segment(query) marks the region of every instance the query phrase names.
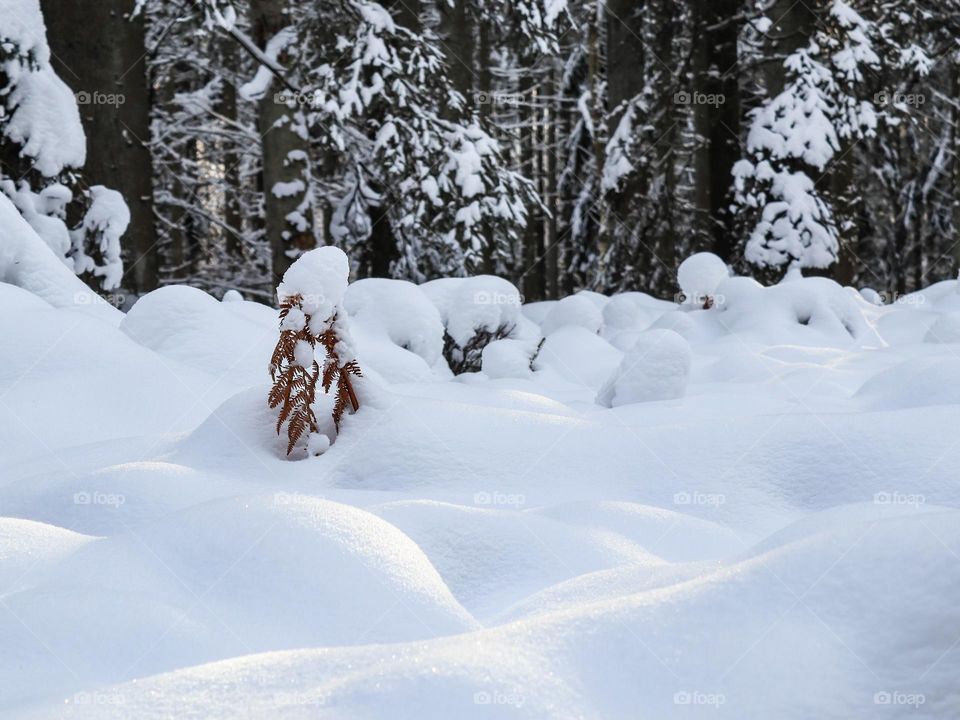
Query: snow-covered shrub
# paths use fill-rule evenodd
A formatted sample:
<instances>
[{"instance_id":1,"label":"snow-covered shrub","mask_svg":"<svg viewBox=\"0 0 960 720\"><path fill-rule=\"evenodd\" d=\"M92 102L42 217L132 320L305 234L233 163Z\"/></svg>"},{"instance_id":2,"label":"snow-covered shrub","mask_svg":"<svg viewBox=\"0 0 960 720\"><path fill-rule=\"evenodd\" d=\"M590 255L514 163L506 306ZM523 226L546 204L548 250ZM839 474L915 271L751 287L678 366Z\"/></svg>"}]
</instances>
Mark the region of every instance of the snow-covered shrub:
<instances>
[{"instance_id":1,"label":"snow-covered shrub","mask_svg":"<svg viewBox=\"0 0 960 720\"><path fill-rule=\"evenodd\" d=\"M729 270L721 258L709 252L701 252L690 256L679 265L677 276L679 285L683 293L685 302L690 304L708 309L714 305L717 287L729 276Z\"/></svg>"},{"instance_id":2,"label":"snow-covered shrub","mask_svg":"<svg viewBox=\"0 0 960 720\"><path fill-rule=\"evenodd\" d=\"M320 430L313 408L319 383L327 394L336 385L332 417L337 433L348 402L354 412L360 407L350 378L361 374L341 304L348 285L349 261L341 250L331 247L322 247L304 254L287 270L278 289L280 301L280 337L272 357L270 367L273 383L268 399L270 408L281 407L276 426L278 435L286 422L288 439L287 455L291 453L304 434L308 432L307 449L310 454L319 454L330 446L330 436ZM318 344L326 352L322 372L315 355Z\"/></svg>"},{"instance_id":3,"label":"snow-covered shrub","mask_svg":"<svg viewBox=\"0 0 960 720\"><path fill-rule=\"evenodd\" d=\"M582 293L564 298L552 307L542 323L541 328L544 336L548 336L560 328L566 326L574 326L581 327L595 334L600 332L603 325L603 314L597 303Z\"/></svg>"},{"instance_id":4,"label":"snow-covered shrub","mask_svg":"<svg viewBox=\"0 0 960 720\"><path fill-rule=\"evenodd\" d=\"M491 342L515 336L522 319L521 310L522 299L516 287L506 280L493 276L478 276L464 279L450 278L428 282L421 287L439 311L445 327L443 354L454 374L479 371L481 367L483 349Z\"/></svg>"},{"instance_id":5,"label":"snow-covered shrub","mask_svg":"<svg viewBox=\"0 0 960 720\"><path fill-rule=\"evenodd\" d=\"M866 313L874 308L855 289L843 287L830 279L818 277L802 278L765 288L751 278L735 277L724 281L716 291L724 297L724 302L711 311L723 330L745 338L749 337L770 344L823 345L833 347L857 346L862 347L880 347L883 342Z\"/></svg>"},{"instance_id":6,"label":"snow-covered shrub","mask_svg":"<svg viewBox=\"0 0 960 720\"><path fill-rule=\"evenodd\" d=\"M670 330L655 329L642 333L635 344L624 356L620 364L603 386L597 396L597 403L607 407L615 407L626 404L683 398L688 383L692 361L692 350L690 344L678 334Z\"/></svg>"}]
</instances>

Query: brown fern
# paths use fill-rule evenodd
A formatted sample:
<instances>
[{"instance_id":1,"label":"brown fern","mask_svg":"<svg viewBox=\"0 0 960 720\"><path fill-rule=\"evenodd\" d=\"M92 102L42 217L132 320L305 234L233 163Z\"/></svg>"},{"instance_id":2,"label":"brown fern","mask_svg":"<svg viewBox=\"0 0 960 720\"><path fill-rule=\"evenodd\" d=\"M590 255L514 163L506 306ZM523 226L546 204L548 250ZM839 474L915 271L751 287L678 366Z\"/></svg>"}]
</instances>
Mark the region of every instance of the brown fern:
<instances>
[{"instance_id":1,"label":"brown fern","mask_svg":"<svg viewBox=\"0 0 960 720\"><path fill-rule=\"evenodd\" d=\"M302 311L302 296L294 295L283 299L280 309L280 337L271 357L270 370L273 384L268 395L268 404L271 409L280 408L276 425L278 436L286 423L288 440L287 455L291 453L301 439L309 432L319 432L318 425L313 409L318 383L327 393L336 384L336 395L332 414L337 432L348 402L354 412L360 408L350 377L363 375L355 359L341 365L336 349L339 340L334 329L336 313L326 323L327 329L318 337L310 332L310 316L304 312L305 322L300 330L284 329L284 321L294 307ZM295 360L295 349L299 341L307 342L315 352L318 342L325 349L326 357L322 371L315 359L308 369L298 365Z\"/></svg>"},{"instance_id":2,"label":"brown fern","mask_svg":"<svg viewBox=\"0 0 960 720\"><path fill-rule=\"evenodd\" d=\"M340 424L348 402L354 413L360 408L351 380L351 376L363 376L356 360L351 360L341 365L341 360L336 350L336 346L339 340L334 328L337 317L335 313L329 322L327 328L319 339L327 354L322 377L322 386L326 392L330 392L331 388L336 384L336 394L332 416L338 433Z\"/></svg>"}]
</instances>

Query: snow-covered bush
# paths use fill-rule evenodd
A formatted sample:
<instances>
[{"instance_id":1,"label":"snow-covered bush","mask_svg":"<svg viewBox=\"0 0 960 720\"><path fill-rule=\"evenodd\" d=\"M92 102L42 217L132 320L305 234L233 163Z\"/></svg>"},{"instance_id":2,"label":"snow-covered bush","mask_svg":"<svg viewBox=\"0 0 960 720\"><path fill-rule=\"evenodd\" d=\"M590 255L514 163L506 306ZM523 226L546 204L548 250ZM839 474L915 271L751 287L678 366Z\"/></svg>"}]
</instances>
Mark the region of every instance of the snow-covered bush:
<instances>
[{"instance_id":1,"label":"snow-covered bush","mask_svg":"<svg viewBox=\"0 0 960 720\"><path fill-rule=\"evenodd\" d=\"M347 324L346 315L341 306L348 282L349 262L345 254L337 248L323 247L304 254L287 270L278 289L280 301L280 338L273 354L270 367L273 383L268 399L270 408L280 407L276 428L278 435L286 422L288 439L287 455L291 453L304 434L308 433L307 450L309 454L320 454L330 446L330 434L322 432L313 409L318 383L327 394L336 385L332 417L335 432L339 431L340 423L348 403L354 412L360 408L351 378L361 375ZM326 352L322 372L315 355L318 345Z\"/></svg>"},{"instance_id":2,"label":"snow-covered bush","mask_svg":"<svg viewBox=\"0 0 960 720\"><path fill-rule=\"evenodd\" d=\"M723 281L729 277L729 270L721 258L709 252L701 252L690 256L679 265L677 276L679 285L683 293L685 302L699 307L708 308L712 307L715 301L716 289Z\"/></svg>"},{"instance_id":3,"label":"snow-covered bush","mask_svg":"<svg viewBox=\"0 0 960 720\"><path fill-rule=\"evenodd\" d=\"M479 371L481 367L483 350L490 342L516 336L522 320L521 311L522 298L516 287L506 280L493 276L478 276L464 279L450 278L428 282L421 287L439 311L445 327L443 354L454 374Z\"/></svg>"},{"instance_id":4,"label":"snow-covered bush","mask_svg":"<svg viewBox=\"0 0 960 720\"><path fill-rule=\"evenodd\" d=\"M716 291L724 297L724 302L711 311L723 330L743 338L751 338L770 344L819 345L833 347L859 346L864 347L880 347L883 342L865 312L875 307L853 289L843 287L826 277L801 278L766 288L750 278L734 277L723 282Z\"/></svg>"},{"instance_id":5,"label":"snow-covered bush","mask_svg":"<svg viewBox=\"0 0 960 720\"><path fill-rule=\"evenodd\" d=\"M624 356L620 364L603 386L597 396L597 403L607 407L615 407L627 404L680 398L685 394L692 362L692 350L690 344L678 334L670 330L655 329L642 333L635 344Z\"/></svg>"}]
</instances>

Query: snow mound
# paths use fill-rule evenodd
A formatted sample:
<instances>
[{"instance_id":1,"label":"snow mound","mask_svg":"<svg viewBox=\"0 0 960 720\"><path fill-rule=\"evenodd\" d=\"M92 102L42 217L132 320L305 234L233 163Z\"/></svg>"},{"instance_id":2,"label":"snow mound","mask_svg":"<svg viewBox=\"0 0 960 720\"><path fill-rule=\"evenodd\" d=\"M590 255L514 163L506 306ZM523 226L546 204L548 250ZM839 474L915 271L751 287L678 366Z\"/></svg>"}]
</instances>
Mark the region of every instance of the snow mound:
<instances>
[{"instance_id":1,"label":"snow mound","mask_svg":"<svg viewBox=\"0 0 960 720\"><path fill-rule=\"evenodd\" d=\"M622 354L594 332L576 325L566 325L558 328L546 338L533 366L536 371L548 370L569 382L593 388L599 387L621 360Z\"/></svg>"},{"instance_id":2,"label":"snow mound","mask_svg":"<svg viewBox=\"0 0 960 720\"><path fill-rule=\"evenodd\" d=\"M339 306L347 289L350 269L349 261L344 251L332 246L326 246L311 250L303 254L287 270L277 290L278 296L282 298L300 295L302 299L301 307L306 314L319 318L318 322L324 321L331 316L335 308Z\"/></svg>"},{"instance_id":3,"label":"snow mound","mask_svg":"<svg viewBox=\"0 0 960 720\"><path fill-rule=\"evenodd\" d=\"M646 551L669 562L688 562L726 558L744 550L746 540L742 534L738 536L728 527L673 510L628 502L599 501L557 504L536 510L538 514L578 526L601 528L618 533L640 546Z\"/></svg>"},{"instance_id":4,"label":"snow mound","mask_svg":"<svg viewBox=\"0 0 960 720\"><path fill-rule=\"evenodd\" d=\"M530 377L532 373L530 366L532 358L528 342L506 338L492 342L485 346L482 352L482 372L492 379L509 378L519 378L524 379Z\"/></svg>"},{"instance_id":5,"label":"snow mound","mask_svg":"<svg viewBox=\"0 0 960 720\"><path fill-rule=\"evenodd\" d=\"M35 521L13 518L0 518L0 595L12 592L29 582L34 569L63 559L95 539L69 530Z\"/></svg>"},{"instance_id":6,"label":"snow mound","mask_svg":"<svg viewBox=\"0 0 960 720\"><path fill-rule=\"evenodd\" d=\"M265 306L250 302L240 301L221 303L203 291L185 286L167 286L154 291L140 298L122 320L121 329L131 339L163 356L210 374L231 390L261 382L268 376L267 366L278 334L276 314Z\"/></svg>"},{"instance_id":7,"label":"snow mound","mask_svg":"<svg viewBox=\"0 0 960 720\"><path fill-rule=\"evenodd\" d=\"M482 491L475 494L476 508L426 501L409 501L386 504L372 510L412 538L433 563L452 591L470 610L482 616L494 609L510 604L545 587L584 573L625 564L659 565L662 561L619 535L599 529L565 524L540 515L521 511L525 500L522 495Z\"/></svg>"},{"instance_id":8,"label":"snow mound","mask_svg":"<svg viewBox=\"0 0 960 720\"><path fill-rule=\"evenodd\" d=\"M874 409L894 409L917 408L937 405L960 404L960 359L953 356L940 356L906 361L881 372L865 382L855 395L855 399Z\"/></svg>"},{"instance_id":9,"label":"snow mound","mask_svg":"<svg viewBox=\"0 0 960 720\"><path fill-rule=\"evenodd\" d=\"M40 297L54 307L79 309L114 325L120 321L121 314L89 288L60 260L20 214L12 203L4 194L0 192L0 282L20 287Z\"/></svg>"},{"instance_id":10,"label":"snow mound","mask_svg":"<svg viewBox=\"0 0 960 720\"><path fill-rule=\"evenodd\" d=\"M74 689L82 683L99 685L240 654L310 645L343 645L410 640L456 633L478 627L470 615L455 601L426 557L402 532L371 514L349 506L299 494L278 493L231 498L198 505L132 532L85 544L62 560L35 571L32 584L3 598L10 611L0 616L0 641L13 652L0 653L0 703ZM43 646L26 629L42 635Z\"/></svg>"},{"instance_id":11,"label":"snow mound","mask_svg":"<svg viewBox=\"0 0 960 720\"><path fill-rule=\"evenodd\" d=\"M685 393L689 378L693 354L689 343L677 333L670 330L649 330L641 335L634 346L624 356L620 364L607 380L597 396L597 403L609 408L627 404L681 398Z\"/></svg>"},{"instance_id":12,"label":"snow mound","mask_svg":"<svg viewBox=\"0 0 960 720\"><path fill-rule=\"evenodd\" d=\"M350 285L344 297L344 307L350 316L352 332L365 368L372 368L390 382L430 379L432 368L442 361L444 327L438 310L417 286L406 281L385 279L362 279Z\"/></svg>"},{"instance_id":13,"label":"snow mound","mask_svg":"<svg viewBox=\"0 0 960 720\"><path fill-rule=\"evenodd\" d=\"M561 328L570 326L583 328L594 334L598 334L603 326L603 313L595 301L581 294L564 298L554 305L544 319L541 325L541 329L544 336L549 336Z\"/></svg>"},{"instance_id":14,"label":"snow mound","mask_svg":"<svg viewBox=\"0 0 960 720\"><path fill-rule=\"evenodd\" d=\"M940 315L929 329L924 338L924 342L933 343L960 343L960 311L946 312Z\"/></svg>"},{"instance_id":15,"label":"snow mound","mask_svg":"<svg viewBox=\"0 0 960 720\"><path fill-rule=\"evenodd\" d=\"M692 305L702 307L711 299L716 299L717 289L730 275L727 265L717 256L708 252L701 252L686 258L680 265L677 272L678 283L685 297L685 302Z\"/></svg>"},{"instance_id":16,"label":"snow mound","mask_svg":"<svg viewBox=\"0 0 960 720\"><path fill-rule=\"evenodd\" d=\"M238 714L290 717L390 717L399 706L421 717L634 718L638 707L658 718L690 718L692 708L718 718L773 717L795 720L831 714L855 720L875 720L879 706L895 706L914 717L947 718L955 705L955 678L959 666L952 633L942 632L957 615L951 599L960 591L960 567L954 554L960 545L960 513L954 511L870 522L842 522L785 546L690 574L690 568L666 569L638 592L618 595L603 591L624 582L631 569L595 574L599 597L485 630L431 641L389 646L293 651L226 661L138 681L109 690L124 701L122 707L76 707L76 717L162 718L175 714L227 719Z\"/></svg>"}]
</instances>

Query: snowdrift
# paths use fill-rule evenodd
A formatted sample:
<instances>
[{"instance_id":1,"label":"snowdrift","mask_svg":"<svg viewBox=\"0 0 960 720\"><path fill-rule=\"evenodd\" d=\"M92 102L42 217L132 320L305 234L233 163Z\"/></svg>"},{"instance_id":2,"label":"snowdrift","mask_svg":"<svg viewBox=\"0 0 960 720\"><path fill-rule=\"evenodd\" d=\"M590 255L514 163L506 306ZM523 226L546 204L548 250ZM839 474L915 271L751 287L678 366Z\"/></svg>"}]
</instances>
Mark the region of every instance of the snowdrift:
<instances>
[{"instance_id":1,"label":"snowdrift","mask_svg":"<svg viewBox=\"0 0 960 720\"><path fill-rule=\"evenodd\" d=\"M421 287L395 281L361 281L346 289L343 304L365 373L360 406L326 454L291 462L265 403L269 355L278 328L274 311L235 297L221 303L194 289L170 287L145 296L123 317L61 294L57 272L26 230L18 228L25 263L3 264L0 372L0 718L393 718L401 710L414 717L667 718L951 717L960 708L956 597L960 594L960 450L952 430L960 420L960 376L955 329L960 293L952 280L892 305L827 280L798 278L767 289L700 258L683 275L684 297L674 304L634 292L608 298L585 292L559 302L520 305L515 287L494 278L440 281ZM452 347L502 328L505 335L478 351L476 367L455 376L447 362Z\"/></svg>"}]
</instances>

